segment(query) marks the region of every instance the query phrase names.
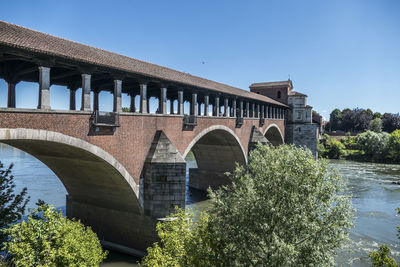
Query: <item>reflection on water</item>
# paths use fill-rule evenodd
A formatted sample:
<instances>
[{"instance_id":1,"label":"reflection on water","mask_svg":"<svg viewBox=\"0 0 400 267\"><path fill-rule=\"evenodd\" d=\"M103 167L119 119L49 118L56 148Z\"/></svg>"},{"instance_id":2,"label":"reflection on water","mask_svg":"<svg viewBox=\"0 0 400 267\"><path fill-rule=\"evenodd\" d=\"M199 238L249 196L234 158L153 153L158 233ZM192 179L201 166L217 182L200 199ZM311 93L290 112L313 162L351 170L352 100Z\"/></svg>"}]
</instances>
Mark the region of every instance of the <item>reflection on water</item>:
<instances>
[{"instance_id":1,"label":"reflection on water","mask_svg":"<svg viewBox=\"0 0 400 267\"><path fill-rule=\"evenodd\" d=\"M350 162L346 161L331 161L330 165L338 169L341 175L347 179L349 184L348 190L353 196L353 204L356 209L355 226L351 233L351 242L346 249L340 251L337 258L338 266L352 266L356 267L371 266L367 255L369 251L376 249L382 243L387 243L391 248L396 260L400 261L400 249L395 226L400 225L400 217L396 216L395 208L400 207L400 185L393 184L394 181L400 181L400 165L394 165ZM65 197L67 193L63 185L51 170L30 155L6 145L0 144L0 160L6 166L14 162L13 172L18 191L27 186L31 200L27 208L33 208L38 198L42 199L58 208L65 208ZM208 203L204 192L187 188L187 207L196 211L206 209ZM135 266L138 259L123 254L112 252L102 266L114 267ZM197 167L193 155L189 154L187 158L189 168Z\"/></svg>"}]
</instances>

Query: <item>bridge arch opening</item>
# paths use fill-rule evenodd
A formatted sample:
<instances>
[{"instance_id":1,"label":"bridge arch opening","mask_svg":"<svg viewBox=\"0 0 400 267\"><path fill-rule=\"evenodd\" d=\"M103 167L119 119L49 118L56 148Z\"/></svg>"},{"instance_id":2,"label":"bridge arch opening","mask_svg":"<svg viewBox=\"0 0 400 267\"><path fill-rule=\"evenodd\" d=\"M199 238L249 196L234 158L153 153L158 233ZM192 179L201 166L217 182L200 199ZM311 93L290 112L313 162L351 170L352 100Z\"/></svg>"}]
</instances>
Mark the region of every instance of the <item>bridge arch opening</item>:
<instances>
[{"instance_id":1,"label":"bridge arch opening","mask_svg":"<svg viewBox=\"0 0 400 267\"><path fill-rule=\"evenodd\" d=\"M148 246L147 240L154 240L152 227L153 223L144 216L138 199L139 187L124 167L112 156L100 148L85 141L59 133L42 130L30 129L8 129L0 128L0 142L22 150L38 159L54 172L63 184L68 193L66 207L67 216L80 219L85 225L89 225L97 233L100 240L129 247L144 249Z\"/></svg>"},{"instance_id":2,"label":"bridge arch opening","mask_svg":"<svg viewBox=\"0 0 400 267\"><path fill-rule=\"evenodd\" d=\"M189 164L188 175L188 183L189 189L192 189L204 191L209 187L214 189L231 182L225 173L228 172L232 172L235 168L237 163L242 165L246 163L246 155L238 137L236 135L232 130L224 126L217 125L209 128L200 133L188 146L183 156L188 160L189 160L193 154L196 164L194 165Z\"/></svg>"},{"instance_id":3,"label":"bridge arch opening","mask_svg":"<svg viewBox=\"0 0 400 267\"><path fill-rule=\"evenodd\" d=\"M274 124L271 124L266 130L264 134L264 135L269 142L271 142L272 145L276 146L280 145L284 143L284 139L282 134L278 126Z\"/></svg>"}]
</instances>

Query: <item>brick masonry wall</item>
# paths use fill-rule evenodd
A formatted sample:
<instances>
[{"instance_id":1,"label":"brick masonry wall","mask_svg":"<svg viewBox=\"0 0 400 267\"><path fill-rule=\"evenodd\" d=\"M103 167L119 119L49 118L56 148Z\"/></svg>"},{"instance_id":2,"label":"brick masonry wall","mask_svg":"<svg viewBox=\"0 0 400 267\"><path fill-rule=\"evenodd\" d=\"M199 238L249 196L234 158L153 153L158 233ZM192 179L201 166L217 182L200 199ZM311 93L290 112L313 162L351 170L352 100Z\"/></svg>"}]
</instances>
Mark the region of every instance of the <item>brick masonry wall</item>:
<instances>
[{"instance_id":1,"label":"brick masonry wall","mask_svg":"<svg viewBox=\"0 0 400 267\"><path fill-rule=\"evenodd\" d=\"M73 137L82 139L105 150L119 161L128 171L138 185L144 163L155 134L157 130L162 130L182 155L190 143L199 133L208 128L215 125L221 125L230 128L238 137L247 155L248 147L252 126L255 126L263 133L268 126L275 123L284 135L285 131L284 120L266 120L264 125L259 127L259 119L245 119L242 127L236 129L236 118L228 118L198 117L198 125L192 130L182 130L183 121L181 116L141 115L120 115L120 121L121 127L117 128L114 134L100 135L92 135L89 126L89 122L90 114L77 112L73 113L37 112L12 111L5 109L0 111L0 128L17 128L40 129L57 132Z\"/></svg>"}]
</instances>

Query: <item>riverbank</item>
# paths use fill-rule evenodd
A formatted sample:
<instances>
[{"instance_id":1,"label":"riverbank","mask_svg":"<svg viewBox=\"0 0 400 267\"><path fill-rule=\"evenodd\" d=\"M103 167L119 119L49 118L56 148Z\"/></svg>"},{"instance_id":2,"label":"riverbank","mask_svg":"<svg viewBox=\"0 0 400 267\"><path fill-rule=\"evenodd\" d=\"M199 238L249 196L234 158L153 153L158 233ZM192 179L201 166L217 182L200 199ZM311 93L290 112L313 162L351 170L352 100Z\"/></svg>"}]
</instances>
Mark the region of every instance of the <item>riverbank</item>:
<instances>
[{"instance_id":1,"label":"riverbank","mask_svg":"<svg viewBox=\"0 0 400 267\"><path fill-rule=\"evenodd\" d=\"M337 138L337 136L330 136L325 134L318 144L318 154L320 157L332 159L344 159L362 162L382 163L391 164L400 164L400 130L395 130L390 134L383 132L366 131L355 136L348 135L345 137Z\"/></svg>"}]
</instances>

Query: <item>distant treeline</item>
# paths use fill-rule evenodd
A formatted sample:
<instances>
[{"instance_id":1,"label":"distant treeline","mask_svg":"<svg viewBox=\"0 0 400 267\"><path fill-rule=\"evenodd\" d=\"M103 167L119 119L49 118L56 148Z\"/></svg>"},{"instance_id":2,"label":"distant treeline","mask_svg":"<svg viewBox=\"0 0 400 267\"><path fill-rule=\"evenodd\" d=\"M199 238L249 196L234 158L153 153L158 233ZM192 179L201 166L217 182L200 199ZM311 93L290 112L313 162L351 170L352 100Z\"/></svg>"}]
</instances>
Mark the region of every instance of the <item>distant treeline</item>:
<instances>
[{"instance_id":1,"label":"distant treeline","mask_svg":"<svg viewBox=\"0 0 400 267\"><path fill-rule=\"evenodd\" d=\"M397 129L400 129L400 114L386 113L382 114L378 112L374 112L370 109L364 109L356 108L351 110L347 108L342 111L338 109L333 110L330 115L330 120L327 124L325 128L326 131L333 131L354 132L358 133L363 132L370 130L377 132L384 131L390 133Z\"/></svg>"}]
</instances>

